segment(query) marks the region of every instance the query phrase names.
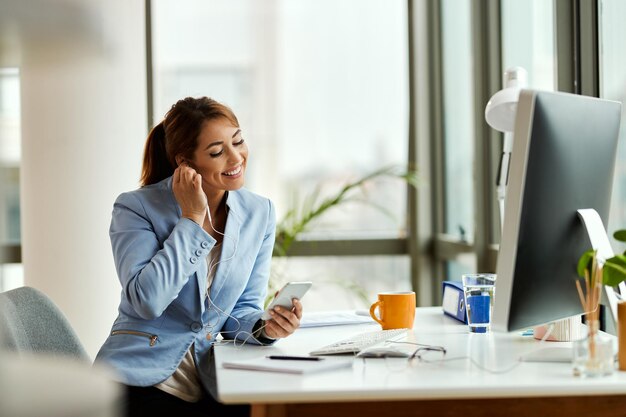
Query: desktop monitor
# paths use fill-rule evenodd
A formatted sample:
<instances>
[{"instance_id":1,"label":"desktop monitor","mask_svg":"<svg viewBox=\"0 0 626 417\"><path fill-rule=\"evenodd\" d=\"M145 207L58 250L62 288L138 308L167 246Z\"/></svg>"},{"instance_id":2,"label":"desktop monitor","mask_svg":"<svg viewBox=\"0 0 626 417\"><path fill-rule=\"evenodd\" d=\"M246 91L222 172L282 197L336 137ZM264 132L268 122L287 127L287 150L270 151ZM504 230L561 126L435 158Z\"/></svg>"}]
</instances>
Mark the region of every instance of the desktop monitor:
<instances>
[{"instance_id":1,"label":"desktop monitor","mask_svg":"<svg viewBox=\"0 0 626 417\"><path fill-rule=\"evenodd\" d=\"M497 265L496 293L492 323L493 330L507 332L539 325L583 313L575 285L577 262L582 253L591 248L586 229L576 213L578 209L594 208L606 226L608 218L621 110L621 104L617 102L566 93L522 90L518 101L508 188L505 202L504 223Z\"/></svg>"}]
</instances>

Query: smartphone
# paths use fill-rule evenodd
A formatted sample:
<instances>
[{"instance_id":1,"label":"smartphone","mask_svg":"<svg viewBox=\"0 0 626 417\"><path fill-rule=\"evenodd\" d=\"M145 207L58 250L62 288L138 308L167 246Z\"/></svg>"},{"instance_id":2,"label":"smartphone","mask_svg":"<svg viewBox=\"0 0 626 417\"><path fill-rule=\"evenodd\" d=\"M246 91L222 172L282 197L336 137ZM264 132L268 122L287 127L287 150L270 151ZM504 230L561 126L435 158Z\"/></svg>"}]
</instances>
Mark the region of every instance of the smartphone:
<instances>
[{"instance_id":1,"label":"smartphone","mask_svg":"<svg viewBox=\"0 0 626 417\"><path fill-rule=\"evenodd\" d=\"M262 315L262 320L268 320L272 318L268 312L276 306L280 306L289 309L293 308L292 299L295 298L301 300L302 298L312 285L312 282L289 282L283 286Z\"/></svg>"}]
</instances>

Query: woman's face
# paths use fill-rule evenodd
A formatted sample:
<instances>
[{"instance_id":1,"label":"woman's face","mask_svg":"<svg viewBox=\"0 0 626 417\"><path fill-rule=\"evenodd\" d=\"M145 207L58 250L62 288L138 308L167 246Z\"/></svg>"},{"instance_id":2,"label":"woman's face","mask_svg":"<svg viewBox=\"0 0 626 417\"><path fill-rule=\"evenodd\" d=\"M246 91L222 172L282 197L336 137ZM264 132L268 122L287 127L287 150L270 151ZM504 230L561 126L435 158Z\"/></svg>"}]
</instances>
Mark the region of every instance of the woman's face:
<instances>
[{"instance_id":1,"label":"woman's face","mask_svg":"<svg viewBox=\"0 0 626 417\"><path fill-rule=\"evenodd\" d=\"M191 166L203 177L203 188L207 193L213 191L236 190L243 186L248 154L248 148L242 136L241 129L232 125L225 117L205 122L198 138L198 146L193 155Z\"/></svg>"}]
</instances>

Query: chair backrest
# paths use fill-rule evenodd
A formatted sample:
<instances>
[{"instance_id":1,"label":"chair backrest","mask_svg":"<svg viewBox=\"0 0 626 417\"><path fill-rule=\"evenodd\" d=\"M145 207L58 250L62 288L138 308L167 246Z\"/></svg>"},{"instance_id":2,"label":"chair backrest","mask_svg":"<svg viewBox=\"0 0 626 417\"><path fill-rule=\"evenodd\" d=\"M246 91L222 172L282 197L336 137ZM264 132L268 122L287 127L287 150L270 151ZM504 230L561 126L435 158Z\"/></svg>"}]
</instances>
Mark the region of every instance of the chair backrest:
<instances>
[{"instance_id":1,"label":"chair backrest","mask_svg":"<svg viewBox=\"0 0 626 417\"><path fill-rule=\"evenodd\" d=\"M45 294L31 287L21 287L16 289L0 293L0 347L13 351L24 352L44 353L62 356L70 356L87 361L91 361L80 341L63 314Z\"/></svg>"}]
</instances>

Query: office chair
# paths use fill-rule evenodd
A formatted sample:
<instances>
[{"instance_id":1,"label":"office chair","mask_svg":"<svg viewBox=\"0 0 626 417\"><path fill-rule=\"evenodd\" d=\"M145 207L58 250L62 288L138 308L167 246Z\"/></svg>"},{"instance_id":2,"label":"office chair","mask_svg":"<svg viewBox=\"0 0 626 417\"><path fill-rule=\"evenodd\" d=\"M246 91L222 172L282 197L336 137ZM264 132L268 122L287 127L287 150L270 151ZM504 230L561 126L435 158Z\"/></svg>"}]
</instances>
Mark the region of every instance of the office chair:
<instances>
[{"instance_id":1,"label":"office chair","mask_svg":"<svg viewBox=\"0 0 626 417\"><path fill-rule=\"evenodd\" d=\"M22 287L0 294L0 416L63 416L112 417L121 416L124 392L120 385L114 381L106 370L91 366L91 360L64 315L46 295L32 287Z\"/></svg>"},{"instance_id":2,"label":"office chair","mask_svg":"<svg viewBox=\"0 0 626 417\"><path fill-rule=\"evenodd\" d=\"M87 362L91 361L80 341L63 314L45 294L31 287L21 287L0 294L0 347L10 351L38 353L44 353L56 356L69 356Z\"/></svg>"}]
</instances>

